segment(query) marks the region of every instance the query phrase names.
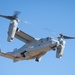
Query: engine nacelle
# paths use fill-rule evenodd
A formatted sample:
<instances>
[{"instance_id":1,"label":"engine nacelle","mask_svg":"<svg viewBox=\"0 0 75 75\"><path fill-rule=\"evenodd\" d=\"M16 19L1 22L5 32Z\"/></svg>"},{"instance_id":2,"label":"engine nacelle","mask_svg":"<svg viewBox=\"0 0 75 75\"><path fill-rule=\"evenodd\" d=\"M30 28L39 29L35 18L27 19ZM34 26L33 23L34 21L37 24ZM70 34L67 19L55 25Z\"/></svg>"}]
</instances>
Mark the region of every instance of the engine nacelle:
<instances>
[{"instance_id":1,"label":"engine nacelle","mask_svg":"<svg viewBox=\"0 0 75 75\"><path fill-rule=\"evenodd\" d=\"M61 58L63 54L65 46L61 44L60 44L57 49L56 54L56 58Z\"/></svg>"},{"instance_id":2,"label":"engine nacelle","mask_svg":"<svg viewBox=\"0 0 75 75\"><path fill-rule=\"evenodd\" d=\"M7 41L10 42L14 39L15 35L18 25L16 20L12 20L14 21L11 21L8 32L8 36Z\"/></svg>"}]
</instances>

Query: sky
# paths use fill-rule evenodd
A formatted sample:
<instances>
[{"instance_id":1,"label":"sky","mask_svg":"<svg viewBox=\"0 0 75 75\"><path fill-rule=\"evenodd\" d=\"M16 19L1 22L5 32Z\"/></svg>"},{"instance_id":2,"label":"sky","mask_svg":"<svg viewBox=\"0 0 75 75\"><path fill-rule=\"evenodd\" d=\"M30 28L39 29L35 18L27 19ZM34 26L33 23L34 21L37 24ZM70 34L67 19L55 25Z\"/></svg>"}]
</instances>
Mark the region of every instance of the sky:
<instances>
[{"instance_id":1,"label":"sky","mask_svg":"<svg viewBox=\"0 0 75 75\"><path fill-rule=\"evenodd\" d=\"M31 23L32 24L29 24L19 23L19 25L18 27L23 31L36 38L39 38L52 37L56 39L57 39L57 35L53 34L53 32L57 34L59 34L61 33L65 35L75 36L75 0L1 0L0 3L0 14L9 15L13 15L14 13L14 11L19 11L21 12L18 17L23 20L25 20ZM0 75L75 75L75 40L66 40L66 45L63 56L61 59L57 59L56 56L56 51L50 51L43 56L41 61L39 63L34 60L28 60L20 61L15 63L14 64L12 60L2 57L0 57ZM19 48L23 45L26 44L21 41L15 38L14 38L13 42L7 42L7 35L8 29L10 22L9 20L5 19L0 17L0 47L3 52L8 52L12 51L16 48L20 49Z\"/></svg>"}]
</instances>

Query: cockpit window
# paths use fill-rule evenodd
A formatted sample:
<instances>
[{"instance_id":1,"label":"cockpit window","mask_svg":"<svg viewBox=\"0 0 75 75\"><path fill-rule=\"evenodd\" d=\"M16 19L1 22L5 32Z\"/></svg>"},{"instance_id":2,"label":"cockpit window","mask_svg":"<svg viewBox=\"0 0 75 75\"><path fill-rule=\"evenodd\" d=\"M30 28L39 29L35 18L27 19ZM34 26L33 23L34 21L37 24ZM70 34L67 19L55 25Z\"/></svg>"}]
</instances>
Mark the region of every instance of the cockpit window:
<instances>
[{"instance_id":1,"label":"cockpit window","mask_svg":"<svg viewBox=\"0 0 75 75\"><path fill-rule=\"evenodd\" d=\"M48 42L49 38L49 37L46 38Z\"/></svg>"},{"instance_id":2,"label":"cockpit window","mask_svg":"<svg viewBox=\"0 0 75 75\"><path fill-rule=\"evenodd\" d=\"M41 41L42 44L43 40L43 39L38 40Z\"/></svg>"},{"instance_id":3,"label":"cockpit window","mask_svg":"<svg viewBox=\"0 0 75 75\"><path fill-rule=\"evenodd\" d=\"M42 39L38 40L40 41L44 40Z\"/></svg>"},{"instance_id":4,"label":"cockpit window","mask_svg":"<svg viewBox=\"0 0 75 75\"><path fill-rule=\"evenodd\" d=\"M52 37L48 37L45 39L49 40L54 39Z\"/></svg>"}]
</instances>

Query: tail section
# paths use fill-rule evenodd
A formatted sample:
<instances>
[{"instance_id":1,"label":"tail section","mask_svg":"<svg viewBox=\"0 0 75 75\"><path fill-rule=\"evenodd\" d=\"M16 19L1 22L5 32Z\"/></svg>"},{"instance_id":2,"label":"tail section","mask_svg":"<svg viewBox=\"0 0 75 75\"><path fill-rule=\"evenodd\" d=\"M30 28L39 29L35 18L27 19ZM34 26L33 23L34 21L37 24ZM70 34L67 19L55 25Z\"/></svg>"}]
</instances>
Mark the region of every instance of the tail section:
<instances>
[{"instance_id":1,"label":"tail section","mask_svg":"<svg viewBox=\"0 0 75 75\"><path fill-rule=\"evenodd\" d=\"M14 61L12 62L17 62L18 61L12 53L13 52L9 52L7 53L1 52L1 48L0 51L0 56L11 59Z\"/></svg>"}]
</instances>

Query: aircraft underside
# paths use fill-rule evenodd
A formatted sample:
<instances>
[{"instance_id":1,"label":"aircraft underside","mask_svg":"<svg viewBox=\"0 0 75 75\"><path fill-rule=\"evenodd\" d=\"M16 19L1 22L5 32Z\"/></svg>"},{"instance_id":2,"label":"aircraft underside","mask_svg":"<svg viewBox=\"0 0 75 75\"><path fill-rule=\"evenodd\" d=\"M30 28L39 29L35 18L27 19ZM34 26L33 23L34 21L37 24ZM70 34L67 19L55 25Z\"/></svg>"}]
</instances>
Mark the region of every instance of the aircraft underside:
<instances>
[{"instance_id":1,"label":"aircraft underside","mask_svg":"<svg viewBox=\"0 0 75 75\"><path fill-rule=\"evenodd\" d=\"M20 55L15 57L16 60L27 60L32 59L39 58L45 54L46 52L50 50L50 48L49 47L39 50L34 50L26 51L22 54L20 54Z\"/></svg>"}]
</instances>

